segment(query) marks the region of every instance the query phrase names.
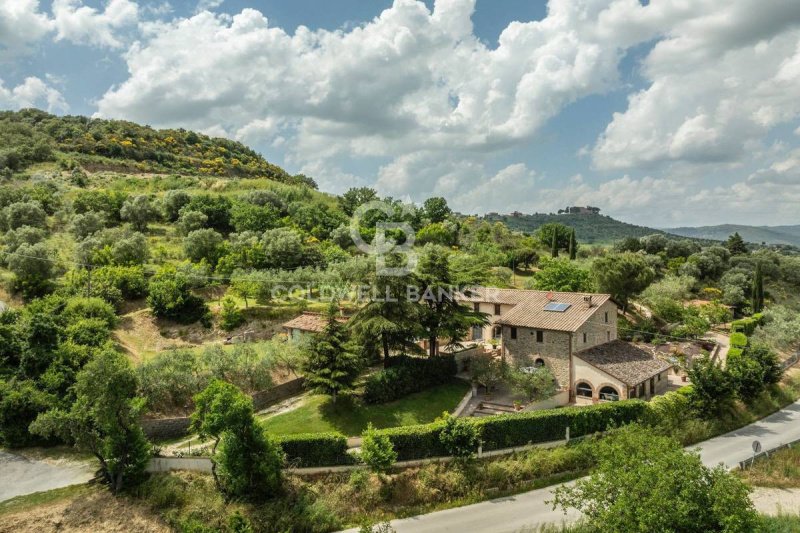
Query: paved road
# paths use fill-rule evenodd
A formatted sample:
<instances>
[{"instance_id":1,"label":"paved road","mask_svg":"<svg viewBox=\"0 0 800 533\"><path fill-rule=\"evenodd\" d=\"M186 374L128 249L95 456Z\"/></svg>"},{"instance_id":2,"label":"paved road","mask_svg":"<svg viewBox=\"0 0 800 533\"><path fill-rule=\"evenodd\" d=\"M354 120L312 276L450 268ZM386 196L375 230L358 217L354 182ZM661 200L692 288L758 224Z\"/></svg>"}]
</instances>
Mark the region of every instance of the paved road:
<instances>
[{"instance_id":1,"label":"paved road","mask_svg":"<svg viewBox=\"0 0 800 533\"><path fill-rule=\"evenodd\" d=\"M69 485L85 483L93 477L94 469L89 464L73 463L60 465L42 461L28 459L18 455L0 451L0 502L17 496L64 487Z\"/></svg>"},{"instance_id":2,"label":"paved road","mask_svg":"<svg viewBox=\"0 0 800 533\"><path fill-rule=\"evenodd\" d=\"M742 461L752 456L752 442L757 439L762 445L762 450L768 450L793 441L800 440L800 400L775 413L750 425L721 436L709 440L697 445L701 450L701 456L705 464L712 466L722 463L729 468L734 468Z\"/></svg>"},{"instance_id":3,"label":"paved road","mask_svg":"<svg viewBox=\"0 0 800 533\"><path fill-rule=\"evenodd\" d=\"M548 524L556 524L576 518L578 514L572 511L566 516L560 511L553 511L546 501L552 499L552 486L513 496L395 521L391 524L398 533L458 532L469 531L496 533L511 533L527 527L535 528ZM731 469L752 455L752 441L758 439L766 450L800 439L800 400L775 413L753 424L694 446L701 449L701 458L706 465L713 466L722 463Z\"/></svg>"}]
</instances>

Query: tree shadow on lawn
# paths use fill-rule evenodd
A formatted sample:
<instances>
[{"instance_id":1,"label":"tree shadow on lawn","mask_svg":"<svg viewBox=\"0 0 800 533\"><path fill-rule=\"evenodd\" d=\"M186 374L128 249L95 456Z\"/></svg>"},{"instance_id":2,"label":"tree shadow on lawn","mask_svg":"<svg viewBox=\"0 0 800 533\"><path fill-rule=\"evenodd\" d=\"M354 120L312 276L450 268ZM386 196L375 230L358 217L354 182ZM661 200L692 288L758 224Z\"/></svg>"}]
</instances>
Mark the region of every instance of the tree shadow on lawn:
<instances>
[{"instance_id":1,"label":"tree shadow on lawn","mask_svg":"<svg viewBox=\"0 0 800 533\"><path fill-rule=\"evenodd\" d=\"M384 428L429 423L441 415L443 411L452 411L470 388L465 382L455 381L449 383L410 395L404 398L383 404L364 404L360 397L352 395L341 395L335 404L329 398L325 398L319 408L321 418L328 424L347 436L359 436L370 422L377 428Z\"/></svg>"}]
</instances>

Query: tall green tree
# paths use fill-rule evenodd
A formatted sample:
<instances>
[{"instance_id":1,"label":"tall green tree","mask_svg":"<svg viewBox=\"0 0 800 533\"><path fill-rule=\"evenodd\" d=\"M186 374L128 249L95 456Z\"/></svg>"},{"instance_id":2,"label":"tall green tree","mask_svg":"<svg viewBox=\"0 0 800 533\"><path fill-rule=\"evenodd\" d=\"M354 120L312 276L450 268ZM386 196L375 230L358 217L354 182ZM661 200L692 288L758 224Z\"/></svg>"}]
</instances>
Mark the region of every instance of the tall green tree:
<instances>
[{"instance_id":1,"label":"tall green tree","mask_svg":"<svg viewBox=\"0 0 800 533\"><path fill-rule=\"evenodd\" d=\"M556 233L553 233L552 239L551 242L551 257L556 259L559 255L559 253L558 238Z\"/></svg>"},{"instance_id":2,"label":"tall green tree","mask_svg":"<svg viewBox=\"0 0 800 533\"><path fill-rule=\"evenodd\" d=\"M150 455L150 446L139 424L139 418L144 408L144 399L137 397L137 381L135 372L126 358L112 348L99 352L78 374L74 388L75 400L69 409L56 408L40 415L30 426L31 432L46 437L57 437L64 441L73 443L77 448L89 452L99 460L101 477L116 494L128 485L142 480Z\"/></svg>"},{"instance_id":3,"label":"tall green tree","mask_svg":"<svg viewBox=\"0 0 800 533\"><path fill-rule=\"evenodd\" d=\"M729 251L732 256L739 255L744 255L748 253L748 250L745 242L738 232L733 233L735 234L730 235L725 245Z\"/></svg>"},{"instance_id":4,"label":"tall green tree","mask_svg":"<svg viewBox=\"0 0 800 533\"><path fill-rule=\"evenodd\" d=\"M755 272L753 278L751 293L751 304L753 313L758 313L764 310L764 281L762 267L760 263L756 263Z\"/></svg>"},{"instance_id":5,"label":"tall green tree","mask_svg":"<svg viewBox=\"0 0 800 533\"><path fill-rule=\"evenodd\" d=\"M479 312L461 304L455 300L457 287L450 270L448 251L430 244L425 246L420 254L415 277L418 293L414 299L419 305L419 323L423 333L429 344L429 355L434 357L437 353L438 339L445 339L448 344L454 344L463 339L472 327L484 325L488 323L485 313Z\"/></svg>"},{"instance_id":6,"label":"tall green tree","mask_svg":"<svg viewBox=\"0 0 800 533\"><path fill-rule=\"evenodd\" d=\"M414 341L417 324L415 319L418 309L416 305L408 299L406 288L406 277L376 275L374 281L374 293L370 299L349 321L348 325L355 334L362 338L371 338L379 339L383 356L384 368L389 366L390 351L394 349L407 350L414 350L417 346Z\"/></svg>"},{"instance_id":7,"label":"tall green tree","mask_svg":"<svg viewBox=\"0 0 800 533\"><path fill-rule=\"evenodd\" d=\"M192 430L197 432L200 436L213 438L212 459L212 473L217 487L227 498L242 497L259 500L275 495L282 486L282 468L284 457L280 446L264 432L254 417L252 399L232 384L219 380L213 380L203 392L195 396L196 409L192 416Z\"/></svg>"},{"instance_id":8,"label":"tall green tree","mask_svg":"<svg viewBox=\"0 0 800 533\"><path fill-rule=\"evenodd\" d=\"M701 416L705 418L712 418L717 416L730 406L735 397L736 389L736 384L729 372L707 356L693 362L692 366L687 372L692 384L691 398L695 407Z\"/></svg>"},{"instance_id":9,"label":"tall green tree","mask_svg":"<svg viewBox=\"0 0 800 533\"><path fill-rule=\"evenodd\" d=\"M303 369L306 380L306 386L316 391L331 395L334 404L339 393L352 390L354 382L362 367L362 362L350 345L346 326L337 320L338 308L336 302L331 302L326 312L326 325L323 331L313 336L307 348L307 359Z\"/></svg>"},{"instance_id":10,"label":"tall green tree","mask_svg":"<svg viewBox=\"0 0 800 533\"><path fill-rule=\"evenodd\" d=\"M596 259L593 264L592 270L600 292L610 293L617 302L623 306L623 314L627 308L630 297L641 292L649 286L655 278L656 274L654 270L647 262L643 256L637 253L627 252L619 254L612 254Z\"/></svg>"},{"instance_id":11,"label":"tall green tree","mask_svg":"<svg viewBox=\"0 0 800 533\"><path fill-rule=\"evenodd\" d=\"M573 228L570 234L569 249L568 247L569 252L569 256L570 260L575 260L577 257L577 244L576 240L575 229Z\"/></svg>"},{"instance_id":12,"label":"tall green tree","mask_svg":"<svg viewBox=\"0 0 800 533\"><path fill-rule=\"evenodd\" d=\"M749 497L750 488L720 465L713 469L704 466L697 452L685 452L676 440L654 434L636 426L628 426L615 431L599 442L596 449L597 465L589 477L579 480L573 485L562 486L555 490L554 507L575 508L582 512L590 531L613 531L621 533L639 533L681 531L716 531L732 533L745 533L757 530L758 516Z\"/></svg>"},{"instance_id":13,"label":"tall green tree","mask_svg":"<svg viewBox=\"0 0 800 533\"><path fill-rule=\"evenodd\" d=\"M527 287L539 290L545 290L575 292L589 292L593 290L593 285L590 272L567 259L545 259Z\"/></svg>"},{"instance_id":14,"label":"tall green tree","mask_svg":"<svg viewBox=\"0 0 800 533\"><path fill-rule=\"evenodd\" d=\"M424 201L423 208L425 215L431 222L436 223L443 222L452 212L447 203L446 199L442 197L432 197Z\"/></svg>"}]
</instances>

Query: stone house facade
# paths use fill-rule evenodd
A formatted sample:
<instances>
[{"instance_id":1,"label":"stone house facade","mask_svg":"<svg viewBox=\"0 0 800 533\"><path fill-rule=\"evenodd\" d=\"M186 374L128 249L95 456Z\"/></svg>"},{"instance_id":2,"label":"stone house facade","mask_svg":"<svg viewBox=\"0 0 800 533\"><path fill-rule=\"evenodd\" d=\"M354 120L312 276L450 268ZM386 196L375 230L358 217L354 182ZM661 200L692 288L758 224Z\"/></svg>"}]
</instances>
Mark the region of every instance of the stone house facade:
<instances>
[{"instance_id":1,"label":"stone house facade","mask_svg":"<svg viewBox=\"0 0 800 533\"><path fill-rule=\"evenodd\" d=\"M617 340L617 305L609 295L478 287L470 290L460 299L463 303L487 314L489 325L473 331L469 340L484 341L488 338L498 338L501 343L501 353L508 363L548 367L553 374L560 389L569 391L568 401L584 400L589 389L589 401L602 401L635 397L649 398L666 390L668 364L648 354L632 349L633 345ZM653 381L652 392L649 386L651 377Z\"/></svg>"}]
</instances>

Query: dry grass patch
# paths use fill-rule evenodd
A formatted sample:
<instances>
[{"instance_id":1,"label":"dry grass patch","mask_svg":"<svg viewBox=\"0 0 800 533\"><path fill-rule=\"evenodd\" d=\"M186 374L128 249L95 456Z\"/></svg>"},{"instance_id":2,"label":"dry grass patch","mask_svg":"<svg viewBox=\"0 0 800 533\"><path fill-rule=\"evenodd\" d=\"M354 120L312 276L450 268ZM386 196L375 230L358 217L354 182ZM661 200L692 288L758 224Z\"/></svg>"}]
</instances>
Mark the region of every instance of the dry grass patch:
<instances>
[{"instance_id":1,"label":"dry grass patch","mask_svg":"<svg viewBox=\"0 0 800 533\"><path fill-rule=\"evenodd\" d=\"M140 503L129 498L112 496L104 487L81 485L31 495L0 504L0 532L32 532L39 533L62 532L125 532L158 533L171 531L164 521Z\"/></svg>"}]
</instances>

